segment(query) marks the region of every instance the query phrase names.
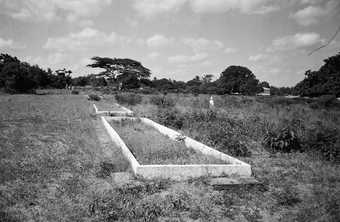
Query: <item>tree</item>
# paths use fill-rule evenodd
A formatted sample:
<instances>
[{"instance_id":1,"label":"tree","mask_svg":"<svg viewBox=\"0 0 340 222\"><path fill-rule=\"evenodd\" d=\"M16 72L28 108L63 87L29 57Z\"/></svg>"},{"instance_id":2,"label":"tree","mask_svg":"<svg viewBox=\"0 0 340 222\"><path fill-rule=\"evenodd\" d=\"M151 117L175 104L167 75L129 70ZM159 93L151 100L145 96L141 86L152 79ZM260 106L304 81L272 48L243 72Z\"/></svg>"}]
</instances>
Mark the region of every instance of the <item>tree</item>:
<instances>
[{"instance_id":1,"label":"tree","mask_svg":"<svg viewBox=\"0 0 340 222\"><path fill-rule=\"evenodd\" d=\"M55 88L64 88L72 83L72 79L70 75L71 75L72 71L70 70L66 70L65 68L54 71L56 74L52 76L51 75L52 83L51 81L51 86Z\"/></svg>"},{"instance_id":2,"label":"tree","mask_svg":"<svg viewBox=\"0 0 340 222\"><path fill-rule=\"evenodd\" d=\"M124 59L118 58L113 58L115 59L104 57L93 57L94 63L86 66L94 68L101 68L106 70L97 75L97 77L104 77L109 83L119 82L123 84L123 89L125 84L131 85L131 81L140 80L143 78L148 78L151 73L149 69L145 67L139 62L131 59L125 58Z\"/></svg>"},{"instance_id":3,"label":"tree","mask_svg":"<svg viewBox=\"0 0 340 222\"><path fill-rule=\"evenodd\" d=\"M259 87L270 88L270 84L268 82L264 81L260 83L259 85L261 86Z\"/></svg>"},{"instance_id":4,"label":"tree","mask_svg":"<svg viewBox=\"0 0 340 222\"><path fill-rule=\"evenodd\" d=\"M336 95L338 98L340 95L340 51L339 53L324 60L325 64L321 66L319 70L315 71L307 70L305 73L305 78L294 87L294 93L304 96L309 96L313 97L318 96L330 94Z\"/></svg>"},{"instance_id":5,"label":"tree","mask_svg":"<svg viewBox=\"0 0 340 222\"><path fill-rule=\"evenodd\" d=\"M86 76L80 76L72 79L72 85L77 86L83 86L90 85L90 77L91 79L90 75Z\"/></svg>"},{"instance_id":6,"label":"tree","mask_svg":"<svg viewBox=\"0 0 340 222\"><path fill-rule=\"evenodd\" d=\"M51 78L50 73L42 69L37 65L32 66L28 63L22 62L18 59L7 54L0 54L0 87L4 87L7 92L15 93L18 92L20 93L25 92L31 92L35 89L39 87L44 87L48 86L51 82Z\"/></svg>"},{"instance_id":7,"label":"tree","mask_svg":"<svg viewBox=\"0 0 340 222\"><path fill-rule=\"evenodd\" d=\"M221 74L219 80L218 78L217 83L220 89L223 94L228 93L228 94L233 93L239 93L249 95L253 95L259 92L259 82L256 78L255 76L248 68L240 66L230 66L224 70Z\"/></svg>"},{"instance_id":8,"label":"tree","mask_svg":"<svg viewBox=\"0 0 340 222\"><path fill-rule=\"evenodd\" d=\"M215 75L209 74L205 74L202 78L202 80L204 84L211 83L214 76Z\"/></svg>"},{"instance_id":9,"label":"tree","mask_svg":"<svg viewBox=\"0 0 340 222\"><path fill-rule=\"evenodd\" d=\"M156 77L153 81L153 86L154 84L155 88L161 91L165 91L170 90L174 88L174 85L171 79L161 78L163 79L156 79Z\"/></svg>"}]
</instances>

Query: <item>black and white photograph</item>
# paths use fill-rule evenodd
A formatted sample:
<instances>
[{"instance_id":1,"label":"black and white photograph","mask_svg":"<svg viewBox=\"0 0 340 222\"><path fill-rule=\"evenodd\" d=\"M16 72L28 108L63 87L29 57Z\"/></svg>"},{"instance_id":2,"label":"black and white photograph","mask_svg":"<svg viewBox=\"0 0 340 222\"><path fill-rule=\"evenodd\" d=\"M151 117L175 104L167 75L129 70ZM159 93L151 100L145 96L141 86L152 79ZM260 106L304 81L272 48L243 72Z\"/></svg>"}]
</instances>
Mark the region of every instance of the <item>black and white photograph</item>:
<instances>
[{"instance_id":1,"label":"black and white photograph","mask_svg":"<svg viewBox=\"0 0 340 222\"><path fill-rule=\"evenodd\" d=\"M0 222L109 222L114 221L175 222L340 222L340 0L36 0L0 0Z\"/></svg>"}]
</instances>

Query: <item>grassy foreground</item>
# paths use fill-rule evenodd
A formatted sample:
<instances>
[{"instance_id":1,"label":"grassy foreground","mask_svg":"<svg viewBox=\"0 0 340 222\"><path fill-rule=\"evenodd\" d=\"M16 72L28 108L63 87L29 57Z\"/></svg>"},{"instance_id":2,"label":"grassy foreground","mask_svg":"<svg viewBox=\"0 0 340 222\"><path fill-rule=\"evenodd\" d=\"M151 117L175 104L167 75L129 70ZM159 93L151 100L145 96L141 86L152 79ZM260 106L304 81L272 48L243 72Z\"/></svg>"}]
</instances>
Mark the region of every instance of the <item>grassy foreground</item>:
<instances>
[{"instance_id":1,"label":"grassy foreground","mask_svg":"<svg viewBox=\"0 0 340 222\"><path fill-rule=\"evenodd\" d=\"M111 166L120 164L124 165L122 155L118 153L111 155L103 150L99 143L95 129L96 120L90 116L91 104L82 96L60 95L39 96L23 95L15 95L11 96L1 95L0 100L0 156L1 160L0 165L1 172L0 177L0 221L82 221L89 216L88 207L98 195L108 189L112 189L112 182L107 176L107 171L113 170ZM118 171L122 169L113 169Z\"/></svg>"},{"instance_id":2,"label":"grassy foreground","mask_svg":"<svg viewBox=\"0 0 340 222\"><path fill-rule=\"evenodd\" d=\"M143 97L142 103L128 107L140 114L177 129L205 143L228 153L236 150L235 154L249 154L239 158L251 164L255 177L264 184L253 187L249 186L233 187L218 191L207 185L205 177L178 183L164 180L145 181L141 180L135 181L133 186L127 185L120 186L110 173L118 171L128 171L121 154L117 152L111 153L101 146L96 131L98 120L90 116L92 106L83 96L61 95L56 96L2 95L0 99L0 170L0 221L338 221L340 201L340 166L335 162L330 162L311 152L299 152L271 154L263 148L261 141L265 131L289 123L294 119L300 120L300 125L306 128L313 127L315 122L328 127L339 127L339 109L314 109L304 102L264 101L250 97L220 97L215 99L216 112L207 112L209 98L180 95L171 95L176 102L170 104L174 109L150 103L150 97ZM221 139L226 138L227 143Z\"/></svg>"}]
</instances>

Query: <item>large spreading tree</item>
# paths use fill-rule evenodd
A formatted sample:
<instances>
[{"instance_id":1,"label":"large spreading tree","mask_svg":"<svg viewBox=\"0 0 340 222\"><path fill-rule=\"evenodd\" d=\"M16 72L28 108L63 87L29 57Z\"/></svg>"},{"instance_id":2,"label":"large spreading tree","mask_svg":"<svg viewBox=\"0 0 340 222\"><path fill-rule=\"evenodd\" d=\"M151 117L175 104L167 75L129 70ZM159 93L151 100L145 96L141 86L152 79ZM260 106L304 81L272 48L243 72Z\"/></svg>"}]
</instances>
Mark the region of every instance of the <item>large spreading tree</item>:
<instances>
[{"instance_id":1,"label":"large spreading tree","mask_svg":"<svg viewBox=\"0 0 340 222\"><path fill-rule=\"evenodd\" d=\"M94 68L101 68L105 70L95 76L99 77L103 77L110 83L122 83L122 88L137 88L139 85L141 79L144 79L149 77L151 73L149 69L145 67L139 62L131 59L125 58L119 58L97 57L90 58L95 62L87 66Z\"/></svg>"},{"instance_id":2,"label":"large spreading tree","mask_svg":"<svg viewBox=\"0 0 340 222\"><path fill-rule=\"evenodd\" d=\"M259 92L261 91L261 87L259 86L259 82L256 78L254 74L248 68L241 66L230 66L224 70L221 74L219 79L217 81L218 86L221 91L221 93L225 94L238 93L248 95L254 95Z\"/></svg>"}]
</instances>

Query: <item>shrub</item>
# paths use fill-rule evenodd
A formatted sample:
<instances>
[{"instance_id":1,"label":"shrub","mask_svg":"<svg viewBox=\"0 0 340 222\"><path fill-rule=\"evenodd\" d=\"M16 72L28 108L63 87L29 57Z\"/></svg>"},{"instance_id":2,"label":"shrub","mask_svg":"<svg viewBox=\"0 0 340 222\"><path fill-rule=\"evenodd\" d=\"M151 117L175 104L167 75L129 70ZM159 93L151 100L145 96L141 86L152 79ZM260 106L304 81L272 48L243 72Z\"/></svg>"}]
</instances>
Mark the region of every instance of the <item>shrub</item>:
<instances>
[{"instance_id":1,"label":"shrub","mask_svg":"<svg viewBox=\"0 0 340 222\"><path fill-rule=\"evenodd\" d=\"M108 162L101 162L100 164L100 168L98 172L96 174L97 177L101 178L105 178L110 176L112 174L110 173L118 172L117 167L116 165Z\"/></svg>"},{"instance_id":2,"label":"shrub","mask_svg":"<svg viewBox=\"0 0 340 222\"><path fill-rule=\"evenodd\" d=\"M245 157L249 157L251 156L251 152L250 152L245 144L236 139L237 138L232 137L232 139L230 139L224 138L221 143L222 144L218 146L218 150L229 154L233 156Z\"/></svg>"},{"instance_id":3,"label":"shrub","mask_svg":"<svg viewBox=\"0 0 340 222\"><path fill-rule=\"evenodd\" d=\"M177 129L181 129L183 127L184 121L184 117L180 112L175 109L159 109L156 116L157 117L157 121L162 124L168 126L173 127Z\"/></svg>"},{"instance_id":4,"label":"shrub","mask_svg":"<svg viewBox=\"0 0 340 222\"><path fill-rule=\"evenodd\" d=\"M158 93L157 89L146 87L145 88L139 89L139 93L146 94L153 94Z\"/></svg>"},{"instance_id":5,"label":"shrub","mask_svg":"<svg viewBox=\"0 0 340 222\"><path fill-rule=\"evenodd\" d=\"M131 93L120 93L122 94L117 94L115 95L115 99L116 99L118 103L123 104L133 105L140 104L142 101L142 96L137 94Z\"/></svg>"},{"instance_id":6,"label":"shrub","mask_svg":"<svg viewBox=\"0 0 340 222\"><path fill-rule=\"evenodd\" d=\"M296 130L291 127L288 126L275 131L268 131L265 136L263 142L266 148L267 148L272 152L286 152L297 151L301 151L301 144L296 132Z\"/></svg>"},{"instance_id":7,"label":"shrub","mask_svg":"<svg viewBox=\"0 0 340 222\"><path fill-rule=\"evenodd\" d=\"M339 133L336 129L328 128L319 125L319 126L313 128L309 130L308 135L306 139L306 144L310 149L321 153L322 156L327 160L338 162L340 161L340 140Z\"/></svg>"},{"instance_id":8,"label":"shrub","mask_svg":"<svg viewBox=\"0 0 340 222\"><path fill-rule=\"evenodd\" d=\"M311 104L311 107L315 109L320 108L327 108L332 107L337 105L338 103L337 99L335 95L322 95L316 99L316 101Z\"/></svg>"},{"instance_id":9,"label":"shrub","mask_svg":"<svg viewBox=\"0 0 340 222\"><path fill-rule=\"evenodd\" d=\"M72 90L71 93L72 94L78 95L79 93L80 92L76 90Z\"/></svg>"},{"instance_id":10,"label":"shrub","mask_svg":"<svg viewBox=\"0 0 340 222\"><path fill-rule=\"evenodd\" d=\"M290 187L286 186L283 189L278 191L274 193L274 195L276 199L278 204L284 206L292 206L300 202L301 202L301 200L298 196L298 193Z\"/></svg>"},{"instance_id":11,"label":"shrub","mask_svg":"<svg viewBox=\"0 0 340 222\"><path fill-rule=\"evenodd\" d=\"M99 96L95 94L91 94L89 95L88 96L88 100L95 101L100 101L101 100L100 96Z\"/></svg>"},{"instance_id":12,"label":"shrub","mask_svg":"<svg viewBox=\"0 0 340 222\"><path fill-rule=\"evenodd\" d=\"M156 95L158 96L152 96L150 99L150 103L164 108L167 107L173 107L175 105L175 101L172 98L164 96L160 96Z\"/></svg>"}]
</instances>

